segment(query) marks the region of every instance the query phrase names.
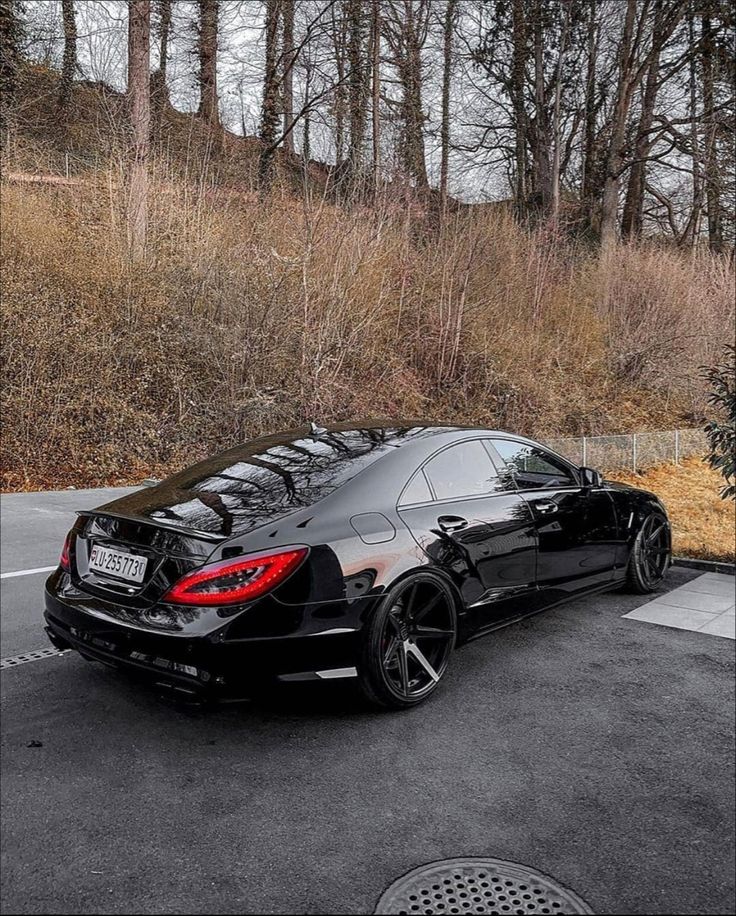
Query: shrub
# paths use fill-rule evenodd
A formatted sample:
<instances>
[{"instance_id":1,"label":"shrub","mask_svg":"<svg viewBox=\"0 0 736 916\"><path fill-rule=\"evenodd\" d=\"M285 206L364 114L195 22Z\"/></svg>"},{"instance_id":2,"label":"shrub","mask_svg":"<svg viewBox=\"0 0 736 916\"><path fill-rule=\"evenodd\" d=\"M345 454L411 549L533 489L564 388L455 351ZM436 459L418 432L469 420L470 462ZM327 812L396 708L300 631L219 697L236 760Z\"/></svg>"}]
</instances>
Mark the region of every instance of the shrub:
<instances>
[{"instance_id":1,"label":"shrub","mask_svg":"<svg viewBox=\"0 0 736 916\"><path fill-rule=\"evenodd\" d=\"M443 227L417 231L421 219L394 200L349 212L322 200L275 194L265 201L246 189L188 183L171 177L164 165L152 170L149 258L134 269L126 257L123 185L118 171L92 173L71 185L4 181L2 198L3 316L3 482L8 488L41 488L129 481L169 471L253 435L315 419L319 423L375 417L418 417L491 426L542 437L664 429L704 421L705 385L699 371L732 330L734 273L727 260L704 252L688 253L624 244L608 259L544 231L521 229L503 210L478 207L460 211Z\"/></svg>"},{"instance_id":2,"label":"shrub","mask_svg":"<svg viewBox=\"0 0 736 916\"><path fill-rule=\"evenodd\" d=\"M722 499L730 498L736 500L736 347L729 345L725 347L721 363L704 370L704 375L709 385L708 403L716 409L719 416L708 421L705 428L710 447L707 459L712 468L720 471L727 483L721 490Z\"/></svg>"}]
</instances>

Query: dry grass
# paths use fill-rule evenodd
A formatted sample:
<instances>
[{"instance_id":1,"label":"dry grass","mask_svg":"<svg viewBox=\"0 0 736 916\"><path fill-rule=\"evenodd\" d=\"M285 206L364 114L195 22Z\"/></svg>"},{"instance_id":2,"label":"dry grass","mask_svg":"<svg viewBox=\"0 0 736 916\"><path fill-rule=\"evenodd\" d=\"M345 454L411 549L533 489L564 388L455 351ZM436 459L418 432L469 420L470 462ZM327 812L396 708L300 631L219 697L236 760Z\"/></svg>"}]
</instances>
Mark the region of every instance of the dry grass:
<instances>
[{"instance_id":1,"label":"dry grass","mask_svg":"<svg viewBox=\"0 0 736 916\"><path fill-rule=\"evenodd\" d=\"M124 196L117 171L110 169L77 186L2 185L3 333L3 482L6 489L95 484L174 467L259 432L315 418L324 421L373 416L424 416L483 424L539 435L597 434L688 425L701 415L703 402L698 373L730 335L734 275L725 262L710 256L622 247L615 260L603 260L562 240L519 228L502 212L463 213L442 230L422 228L400 205L348 212L321 201L279 196L263 203L256 195L158 178L153 184L150 259L135 268L127 260Z\"/></svg>"},{"instance_id":2,"label":"dry grass","mask_svg":"<svg viewBox=\"0 0 736 916\"><path fill-rule=\"evenodd\" d=\"M736 558L736 503L718 498L718 493L724 478L699 459L688 459L680 465L664 464L637 475L623 472L610 472L606 477L647 489L663 500L673 525L673 547L675 555L734 562Z\"/></svg>"},{"instance_id":3,"label":"dry grass","mask_svg":"<svg viewBox=\"0 0 736 916\"><path fill-rule=\"evenodd\" d=\"M252 142L214 137L188 116L168 111L152 168L149 257L143 266L128 261L122 155L126 142L119 94L86 84L76 92L77 120L61 135L54 134L54 74L36 67L21 114L25 125L7 145L3 160L2 211L3 398L2 479L5 488L93 485L164 472L260 432L313 419L325 421L377 416L418 416L483 424L540 436L589 435L693 425L701 420L704 402L698 367L711 362L733 332L734 272L726 259L644 246L622 246L609 258L541 228L530 232L516 225L503 208L467 208L441 228L405 200L384 200L377 208L344 210L320 198L316 173L300 196L296 164L281 164L284 190L263 201L252 191ZM90 164L80 171L73 159L71 183L7 181L12 172L63 172L65 148Z\"/></svg>"}]
</instances>

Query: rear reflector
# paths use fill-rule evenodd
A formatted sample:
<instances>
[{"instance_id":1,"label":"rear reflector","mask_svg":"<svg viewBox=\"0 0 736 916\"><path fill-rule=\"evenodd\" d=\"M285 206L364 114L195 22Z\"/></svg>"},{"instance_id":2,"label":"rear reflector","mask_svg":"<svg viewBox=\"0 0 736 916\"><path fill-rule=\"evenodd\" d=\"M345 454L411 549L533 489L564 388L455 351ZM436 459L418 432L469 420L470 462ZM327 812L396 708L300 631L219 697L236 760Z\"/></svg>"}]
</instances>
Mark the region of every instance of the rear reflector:
<instances>
[{"instance_id":1,"label":"rear reflector","mask_svg":"<svg viewBox=\"0 0 736 916\"><path fill-rule=\"evenodd\" d=\"M62 549L59 561L59 565L66 571L70 573L71 567L70 551L71 545L72 532L70 531L66 536Z\"/></svg>"}]
</instances>

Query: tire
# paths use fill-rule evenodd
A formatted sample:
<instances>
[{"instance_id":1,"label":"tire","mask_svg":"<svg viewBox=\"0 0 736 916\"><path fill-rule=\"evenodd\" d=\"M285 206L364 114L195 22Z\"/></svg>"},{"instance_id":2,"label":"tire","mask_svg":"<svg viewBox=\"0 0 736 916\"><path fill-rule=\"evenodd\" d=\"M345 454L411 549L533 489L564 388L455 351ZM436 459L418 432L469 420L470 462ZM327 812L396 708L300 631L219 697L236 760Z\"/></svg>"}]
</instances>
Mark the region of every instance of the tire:
<instances>
[{"instance_id":1,"label":"tire","mask_svg":"<svg viewBox=\"0 0 736 916\"><path fill-rule=\"evenodd\" d=\"M440 577L429 572L420 572L400 581L388 591L363 630L358 673L360 690L372 706L397 710L414 707L434 693L447 669L457 638L457 616L455 595L451 587Z\"/></svg>"},{"instance_id":2,"label":"tire","mask_svg":"<svg viewBox=\"0 0 736 916\"><path fill-rule=\"evenodd\" d=\"M626 587L628 591L639 594L648 594L656 591L669 566L670 554L670 533L669 524L665 516L654 511L645 518L636 536L627 567Z\"/></svg>"}]
</instances>

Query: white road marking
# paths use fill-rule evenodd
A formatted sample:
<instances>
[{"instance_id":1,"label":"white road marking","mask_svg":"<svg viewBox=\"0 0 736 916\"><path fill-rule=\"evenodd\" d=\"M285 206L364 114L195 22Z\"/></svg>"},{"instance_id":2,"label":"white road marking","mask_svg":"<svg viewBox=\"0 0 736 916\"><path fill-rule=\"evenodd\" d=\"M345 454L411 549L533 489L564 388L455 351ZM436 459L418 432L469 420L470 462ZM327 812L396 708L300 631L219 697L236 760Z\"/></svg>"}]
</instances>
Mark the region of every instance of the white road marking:
<instances>
[{"instance_id":1,"label":"white road marking","mask_svg":"<svg viewBox=\"0 0 736 916\"><path fill-rule=\"evenodd\" d=\"M54 565L55 566L41 567L4 573L0 574L0 579L12 578L17 577L54 571L58 567Z\"/></svg>"}]
</instances>

